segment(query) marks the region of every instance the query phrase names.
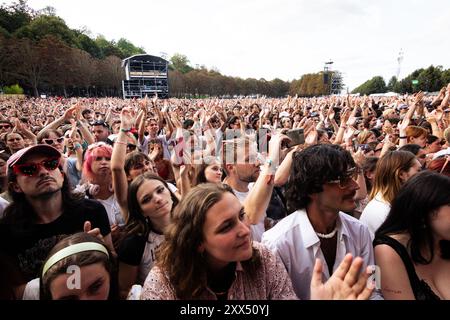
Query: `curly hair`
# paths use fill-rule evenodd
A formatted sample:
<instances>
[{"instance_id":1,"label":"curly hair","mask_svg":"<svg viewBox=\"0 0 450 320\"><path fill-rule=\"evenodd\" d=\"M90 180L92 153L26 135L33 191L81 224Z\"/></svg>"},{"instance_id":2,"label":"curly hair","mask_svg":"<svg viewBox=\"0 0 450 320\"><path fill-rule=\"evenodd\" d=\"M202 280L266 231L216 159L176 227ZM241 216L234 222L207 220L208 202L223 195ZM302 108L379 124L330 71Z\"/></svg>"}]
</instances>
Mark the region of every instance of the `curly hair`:
<instances>
[{"instance_id":1,"label":"curly hair","mask_svg":"<svg viewBox=\"0 0 450 320\"><path fill-rule=\"evenodd\" d=\"M310 195L315 193L319 193L323 191L323 185L328 181L334 180L338 179L346 173L348 169L355 167L355 163L350 153L338 145L321 144L311 146L300 152L293 153L293 163L286 191L286 197L288 201L288 206L290 211L294 211L305 208L311 200Z\"/></svg>"},{"instance_id":2,"label":"curly hair","mask_svg":"<svg viewBox=\"0 0 450 320\"><path fill-rule=\"evenodd\" d=\"M228 192L234 195L233 191L229 186L209 183L205 183L193 188L182 200L173 213L172 220L165 233L166 240L162 245L158 254L157 261L157 265L168 274L171 283L179 299L196 299L207 286L207 265L204 258L198 249L205 239L203 229L209 209L221 200L224 194ZM257 270L261 265L261 259L257 250L253 249L252 257L249 260L241 262L244 269L248 271L250 275L255 275Z\"/></svg>"}]
</instances>

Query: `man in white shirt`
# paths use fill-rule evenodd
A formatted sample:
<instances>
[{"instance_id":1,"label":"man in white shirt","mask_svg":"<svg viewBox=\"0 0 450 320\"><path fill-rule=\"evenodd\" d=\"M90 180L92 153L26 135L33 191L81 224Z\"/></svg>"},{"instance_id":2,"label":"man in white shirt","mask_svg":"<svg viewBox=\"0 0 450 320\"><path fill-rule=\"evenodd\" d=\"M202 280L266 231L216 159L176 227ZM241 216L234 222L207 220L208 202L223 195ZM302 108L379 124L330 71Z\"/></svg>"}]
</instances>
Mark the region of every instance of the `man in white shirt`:
<instances>
[{"instance_id":1,"label":"man in white shirt","mask_svg":"<svg viewBox=\"0 0 450 320\"><path fill-rule=\"evenodd\" d=\"M300 299L310 299L310 284L312 276L312 272L316 259L321 259L324 266L323 271L323 277L324 281L329 279L331 275L337 268L347 253L351 253L355 257L360 256L364 261L365 266L374 264L374 255L370 235L367 227L352 217L342 212L352 211L356 206L354 198L359 187L356 181L358 170L349 152L336 145L323 145L311 146L303 151L294 154L293 165L286 191L286 196L291 210L298 210L282 220L271 229L263 234L262 243L280 256L291 278L295 292Z\"/></svg>"},{"instance_id":2,"label":"man in white shirt","mask_svg":"<svg viewBox=\"0 0 450 320\"><path fill-rule=\"evenodd\" d=\"M235 194L243 205L252 231L252 240L260 242L265 229L266 211L269 204L274 184L273 178L279 159L279 155L281 143L290 138L277 134L271 138L266 162L262 166L257 152L256 143L248 138L238 138L230 141L226 141L224 147L224 166L227 176L224 183L229 185L233 190Z\"/></svg>"},{"instance_id":3,"label":"man in white shirt","mask_svg":"<svg viewBox=\"0 0 450 320\"><path fill-rule=\"evenodd\" d=\"M261 164L257 157L257 152L256 147L250 139L242 138L227 141L225 145L224 162L224 169L227 176L223 182L231 187L242 204L244 204L247 197L250 191L260 174L260 166ZM253 240L260 242L262 234L265 230L264 225L265 211L257 224L251 224Z\"/></svg>"}]
</instances>

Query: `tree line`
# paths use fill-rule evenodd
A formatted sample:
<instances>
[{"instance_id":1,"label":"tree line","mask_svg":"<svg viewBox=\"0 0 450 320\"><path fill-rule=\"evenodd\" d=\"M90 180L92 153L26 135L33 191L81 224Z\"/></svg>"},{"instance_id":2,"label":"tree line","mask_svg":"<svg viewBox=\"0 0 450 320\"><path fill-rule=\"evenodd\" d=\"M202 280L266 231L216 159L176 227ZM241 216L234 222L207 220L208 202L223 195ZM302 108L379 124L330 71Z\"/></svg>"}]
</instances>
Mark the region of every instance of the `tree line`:
<instances>
[{"instance_id":1,"label":"tree line","mask_svg":"<svg viewBox=\"0 0 450 320\"><path fill-rule=\"evenodd\" d=\"M29 94L37 96L41 94L68 96L122 96L121 82L125 77L120 60L133 55L146 53L143 48L136 46L125 38L111 41L100 35L93 38L88 30L70 29L63 19L57 16L54 8L49 7L39 10L35 10L29 7L26 0L19 0L13 4L0 6L0 89L18 84ZM330 84L323 84L324 72L306 74L289 82L276 78L272 80L234 77L223 75L215 68L208 69L204 66L193 68L186 56L176 53L169 60L169 85L170 95L174 97L225 96L239 95L243 96L260 95L269 97L298 96L306 97L328 95L331 91ZM450 71L432 66L426 69L419 69L400 81L393 77L386 86L383 77L376 77L365 82L353 91L365 94L393 91L401 93L421 91L436 91L450 80ZM341 90L344 86L344 80L338 71L331 75L337 79L336 87ZM412 80L418 80L418 84L412 84Z\"/></svg>"},{"instance_id":2,"label":"tree line","mask_svg":"<svg viewBox=\"0 0 450 320\"><path fill-rule=\"evenodd\" d=\"M0 5L0 88L17 84L23 87L28 94L38 95L44 93L51 95L78 96L121 96L121 81L125 78L121 65L121 60L132 55L145 53L144 49L136 46L124 38L116 42L107 40L103 36L91 37L89 30L70 29L63 19L57 16L54 8L48 7L41 10L35 10L29 7L26 0L20 0L12 5ZM170 95L177 97L192 96L263 95L273 97L280 97L288 95L311 96L324 95L329 92L329 88L323 84L322 73L304 75L300 79L289 82L277 78L272 80L232 77L223 75L214 68L209 70L203 66L195 68L190 66L188 58L181 54L174 54L170 59L169 71Z\"/></svg>"},{"instance_id":3,"label":"tree line","mask_svg":"<svg viewBox=\"0 0 450 320\"><path fill-rule=\"evenodd\" d=\"M123 38L116 42L107 40L102 36L98 36L94 39L89 36L89 31L71 29L66 25L65 21L56 15L54 9L49 7L36 11L29 7L27 1L21 0L13 4L0 6L0 87L17 83L24 87L26 92L37 96L42 93L54 95L75 96L89 96L93 95L116 96L121 93L121 81L124 77L123 71L121 67L121 59L136 54L145 53L145 51Z\"/></svg>"},{"instance_id":4,"label":"tree line","mask_svg":"<svg viewBox=\"0 0 450 320\"><path fill-rule=\"evenodd\" d=\"M399 80L394 75L386 85L384 78L380 76L376 76L369 80L368 80L353 90L352 93L359 93L363 95L367 95L375 93L379 93L394 92L403 94L408 93L412 93L420 91L433 92L437 92L445 85L450 82L450 69L444 70L442 66L434 66L432 65L425 69L421 68L416 70L401 80Z\"/></svg>"}]
</instances>

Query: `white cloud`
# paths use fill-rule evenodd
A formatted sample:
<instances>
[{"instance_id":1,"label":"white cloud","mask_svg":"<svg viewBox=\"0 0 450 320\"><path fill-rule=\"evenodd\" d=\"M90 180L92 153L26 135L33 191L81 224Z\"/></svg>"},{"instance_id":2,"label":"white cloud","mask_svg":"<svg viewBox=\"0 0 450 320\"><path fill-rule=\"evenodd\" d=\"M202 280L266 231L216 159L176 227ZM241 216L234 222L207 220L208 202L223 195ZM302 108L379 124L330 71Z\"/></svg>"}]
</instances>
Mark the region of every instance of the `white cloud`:
<instances>
[{"instance_id":1,"label":"white cloud","mask_svg":"<svg viewBox=\"0 0 450 320\"><path fill-rule=\"evenodd\" d=\"M217 67L223 74L235 76L271 79L278 77L285 80L291 80L305 73L322 71L325 60L333 59L335 68L343 72L346 85L353 88L373 76L382 75L387 81L397 70L397 55L402 47L405 52L401 75L405 76L417 68L426 67L432 64L450 68L450 46L447 36L450 25L450 3L446 0L380 0L376 1L364 0L201 0L194 1L168 0L159 2L131 0L126 1L62 0L29 0L30 6L37 9L50 5L56 8L58 14L73 28L88 27L94 34L102 34L108 39L126 38L138 46L144 47L148 53L159 55L161 51L171 55L177 52L187 55L193 65L202 64L208 67Z\"/></svg>"}]
</instances>

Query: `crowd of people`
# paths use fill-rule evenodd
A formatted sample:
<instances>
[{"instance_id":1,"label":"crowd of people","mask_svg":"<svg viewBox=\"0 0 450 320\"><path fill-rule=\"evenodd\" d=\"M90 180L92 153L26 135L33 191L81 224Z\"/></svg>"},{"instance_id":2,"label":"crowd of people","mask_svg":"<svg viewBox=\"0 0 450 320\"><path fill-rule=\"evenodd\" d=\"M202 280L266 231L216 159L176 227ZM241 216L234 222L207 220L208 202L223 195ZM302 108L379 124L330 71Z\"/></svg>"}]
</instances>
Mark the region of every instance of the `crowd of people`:
<instances>
[{"instance_id":1,"label":"crowd of people","mask_svg":"<svg viewBox=\"0 0 450 320\"><path fill-rule=\"evenodd\" d=\"M192 300L338 299L450 299L450 83L433 97L422 93L392 97L331 96L316 98L289 97L282 99L256 98L183 100L150 98L126 100L115 98L20 98L0 99L0 299L35 300L89 299L104 300L124 299L147 300L187 299Z\"/></svg>"}]
</instances>

